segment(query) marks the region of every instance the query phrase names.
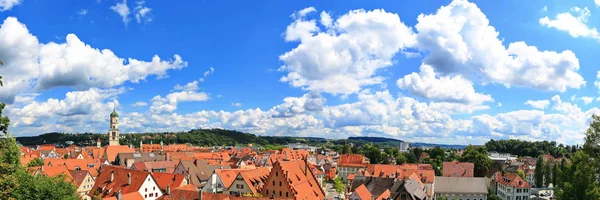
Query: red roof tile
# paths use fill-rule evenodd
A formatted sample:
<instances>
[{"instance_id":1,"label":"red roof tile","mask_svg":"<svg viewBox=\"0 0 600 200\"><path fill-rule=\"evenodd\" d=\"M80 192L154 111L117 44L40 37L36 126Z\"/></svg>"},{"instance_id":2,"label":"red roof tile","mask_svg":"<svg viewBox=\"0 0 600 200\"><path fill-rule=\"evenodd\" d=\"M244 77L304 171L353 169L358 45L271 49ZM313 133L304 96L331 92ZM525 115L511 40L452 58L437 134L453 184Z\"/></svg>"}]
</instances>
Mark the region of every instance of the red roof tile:
<instances>
[{"instance_id":1,"label":"red roof tile","mask_svg":"<svg viewBox=\"0 0 600 200\"><path fill-rule=\"evenodd\" d=\"M500 184L516 188L530 188L531 186L524 180L519 176L516 174L511 174L513 173L505 174L503 177L499 172L496 177L496 181Z\"/></svg>"},{"instance_id":2,"label":"red roof tile","mask_svg":"<svg viewBox=\"0 0 600 200\"><path fill-rule=\"evenodd\" d=\"M160 189L165 190L166 190L168 185L172 188L180 187L185 179L185 175L181 174L164 173L158 172L153 172L152 175L156 181Z\"/></svg>"},{"instance_id":3,"label":"red roof tile","mask_svg":"<svg viewBox=\"0 0 600 200\"><path fill-rule=\"evenodd\" d=\"M146 181L146 178L150 178L154 183L154 180L149 172L125 169L123 168L111 166L104 166L102 170L96 180L95 184L88 194L93 197L95 193L100 194L105 197L110 197L115 195L117 191L120 191L122 195L133 193L138 193L138 191ZM131 178L130 184L128 184L128 176L132 177ZM114 178L111 182L111 173Z\"/></svg>"},{"instance_id":4,"label":"red roof tile","mask_svg":"<svg viewBox=\"0 0 600 200\"><path fill-rule=\"evenodd\" d=\"M367 166L367 162L364 160L366 160L364 156L359 154L345 154L341 155L338 162L338 166L355 167L365 167Z\"/></svg>"},{"instance_id":5,"label":"red roof tile","mask_svg":"<svg viewBox=\"0 0 600 200\"><path fill-rule=\"evenodd\" d=\"M372 199L372 195L371 194L368 190L364 184L361 185L355 189L354 194L355 194L362 200L370 200Z\"/></svg>"}]
</instances>

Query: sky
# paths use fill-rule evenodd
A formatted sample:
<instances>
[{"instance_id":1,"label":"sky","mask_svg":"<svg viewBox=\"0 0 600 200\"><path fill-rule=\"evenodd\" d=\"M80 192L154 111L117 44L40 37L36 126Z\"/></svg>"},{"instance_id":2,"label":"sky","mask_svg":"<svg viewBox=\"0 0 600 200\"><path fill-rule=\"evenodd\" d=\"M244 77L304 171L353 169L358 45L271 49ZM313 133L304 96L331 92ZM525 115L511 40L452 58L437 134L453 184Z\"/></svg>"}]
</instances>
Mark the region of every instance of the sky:
<instances>
[{"instance_id":1,"label":"sky","mask_svg":"<svg viewBox=\"0 0 600 200\"><path fill-rule=\"evenodd\" d=\"M222 128L262 135L343 138L354 136L372 136L393 138L413 142L453 144L482 144L491 139L549 140L567 144L581 144L592 115L599 114L600 69L597 54L600 50L600 34L596 27L600 20L600 0L570 1L447 1L307 1L199 1L65 0L59 2L39 0L0 0L0 58L4 63L0 68L4 84L0 89L0 101L7 104L3 114L11 119L9 130L14 136L29 136L52 132L80 133L84 132L103 133L108 131L109 114L114 108L119 113L121 133L180 131L202 128Z\"/></svg>"}]
</instances>

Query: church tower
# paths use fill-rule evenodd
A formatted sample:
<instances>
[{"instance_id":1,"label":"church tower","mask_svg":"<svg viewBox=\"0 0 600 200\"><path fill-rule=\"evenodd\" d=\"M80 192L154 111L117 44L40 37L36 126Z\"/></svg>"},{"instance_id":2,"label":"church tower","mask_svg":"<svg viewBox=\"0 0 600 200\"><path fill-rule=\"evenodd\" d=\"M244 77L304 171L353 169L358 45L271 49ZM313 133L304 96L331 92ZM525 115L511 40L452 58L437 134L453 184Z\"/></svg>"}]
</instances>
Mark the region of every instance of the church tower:
<instances>
[{"instance_id":1,"label":"church tower","mask_svg":"<svg viewBox=\"0 0 600 200\"><path fill-rule=\"evenodd\" d=\"M109 146L116 146L120 145L119 142L119 138L118 119L118 115L115 109L113 109L113 111L110 115L110 128L108 133L109 141Z\"/></svg>"}]
</instances>

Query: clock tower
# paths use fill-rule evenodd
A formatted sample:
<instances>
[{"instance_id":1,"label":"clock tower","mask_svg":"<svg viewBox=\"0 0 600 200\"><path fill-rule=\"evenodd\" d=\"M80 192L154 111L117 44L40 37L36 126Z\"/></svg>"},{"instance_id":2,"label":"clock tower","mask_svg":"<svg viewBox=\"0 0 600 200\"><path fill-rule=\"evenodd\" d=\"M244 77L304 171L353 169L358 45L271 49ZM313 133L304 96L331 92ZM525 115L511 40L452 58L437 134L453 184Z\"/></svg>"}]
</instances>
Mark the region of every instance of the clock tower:
<instances>
[{"instance_id":1,"label":"clock tower","mask_svg":"<svg viewBox=\"0 0 600 200\"><path fill-rule=\"evenodd\" d=\"M120 145L119 142L119 138L118 119L118 115L115 109L113 107L113 111L110 115L110 128L108 134L109 142L109 146L116 146Z\"/></svg>"}]
</instances>

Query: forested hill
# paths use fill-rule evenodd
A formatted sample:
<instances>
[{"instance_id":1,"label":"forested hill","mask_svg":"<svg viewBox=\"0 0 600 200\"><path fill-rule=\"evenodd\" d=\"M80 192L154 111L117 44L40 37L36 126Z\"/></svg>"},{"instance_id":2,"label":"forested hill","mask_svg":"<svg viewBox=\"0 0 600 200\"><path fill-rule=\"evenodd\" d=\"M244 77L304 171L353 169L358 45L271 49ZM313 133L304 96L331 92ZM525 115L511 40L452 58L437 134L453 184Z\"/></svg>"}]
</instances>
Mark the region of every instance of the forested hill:
<instances>
[{"instance_id":1,"label":"forested hill","mask_svg":"<svg viewBox=\"0 0 600 200\"><path fill-rule=\"evenodd\" d=\"M120 141L121 144L133 144L136 146L141 142L158 144L161 140L166 144L180 143L179 144L189 143L194 145L205 146L228 145L228 146L252 144L259 145L274 144L303 143L323 143L328 141L322 138L316 138L308 137L309 138L296 137L257 136L257 135L230 130L218 129L197 129L186 132L174 132L152 133L121 134L122 138ZM23 145L28 146L43 144L52 144L67 145L69 141L81 146L95 145L98 138L102 140L104 145L108 139L107 134L89 133L80 133L76 134L62 133L55 133L48 133L37 136L25 137L16 137L17 141Z\"/></svg>"}]
</instances>

